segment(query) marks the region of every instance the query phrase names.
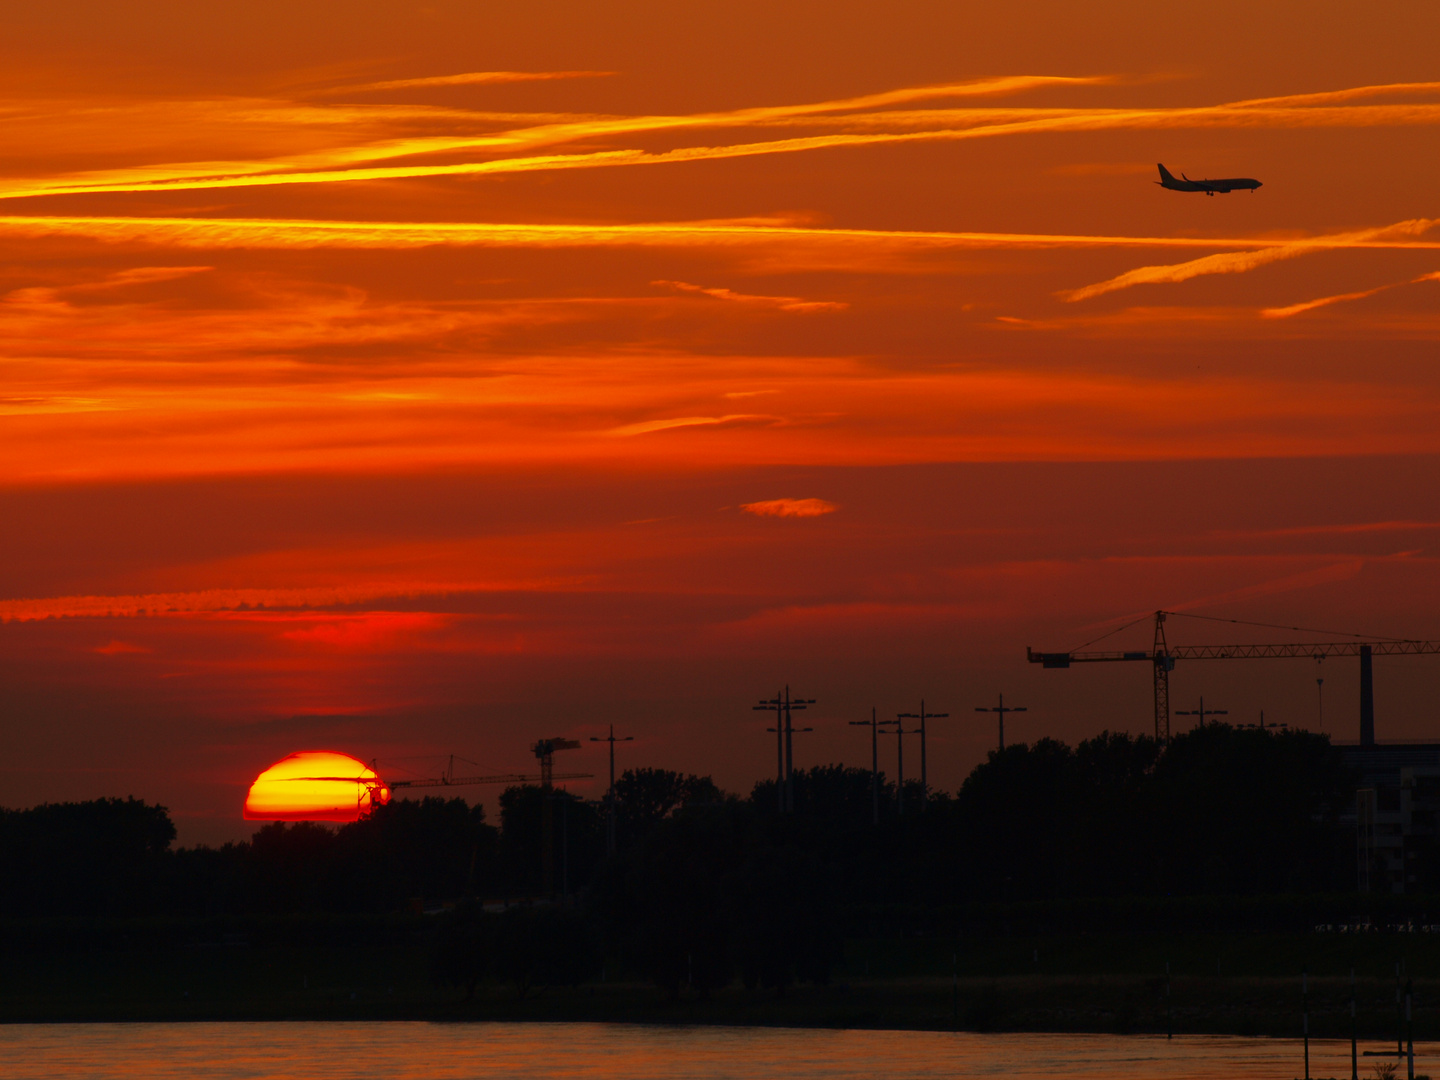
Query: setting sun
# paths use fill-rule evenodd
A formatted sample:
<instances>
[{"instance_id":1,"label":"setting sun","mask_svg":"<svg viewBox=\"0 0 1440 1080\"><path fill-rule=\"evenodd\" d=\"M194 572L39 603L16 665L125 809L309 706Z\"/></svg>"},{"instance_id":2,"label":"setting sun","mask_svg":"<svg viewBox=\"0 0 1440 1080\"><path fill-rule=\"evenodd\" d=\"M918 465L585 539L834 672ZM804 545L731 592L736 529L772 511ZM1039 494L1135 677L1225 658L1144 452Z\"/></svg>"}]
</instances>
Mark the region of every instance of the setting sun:
<instances>
[{"instance_id":1,"label":"setting sun","mask_svg":"<svg viewBox=\"0 0 1440 1080\"><path fill-rule=\"evenodd\" d=\"M353 822L365 815L373 806L387 804L391 793L374 771L355 758L335 752L299 752L291 755L262 772L251 786L245 802L244 817L249 820Z\"/></svg>"}]
</instances>

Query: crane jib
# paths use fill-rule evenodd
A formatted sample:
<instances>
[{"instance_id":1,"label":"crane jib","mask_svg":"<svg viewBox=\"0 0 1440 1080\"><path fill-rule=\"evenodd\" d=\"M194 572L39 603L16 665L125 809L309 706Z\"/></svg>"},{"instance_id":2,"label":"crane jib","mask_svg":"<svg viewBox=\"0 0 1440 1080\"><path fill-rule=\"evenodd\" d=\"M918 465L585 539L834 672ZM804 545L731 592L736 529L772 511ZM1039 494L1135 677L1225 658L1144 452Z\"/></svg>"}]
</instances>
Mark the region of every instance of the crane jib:
<instances>
[{"instance_id":1,"label":"crane jib","mask_svg":"<svg viewBox=\"0 0 1440 1080\"><path fill-rule=\"evenodd\" d=\"M1359 656L1365 648L1374 656L1393 655L1427 655L1440 654L1440 641L1413 640L1406 641L1260 644L1248 645L1204 645L1172 646L1164 655L1172 659L1196 660L1201 659L1317 658L1328 656ZM1047 653L1028 650L1029 662L1041 663L1044 668L1068 668L1072 663L1156 660L1156 653L1149 651L1104 651Z\"/></svg>"}]
</instances>

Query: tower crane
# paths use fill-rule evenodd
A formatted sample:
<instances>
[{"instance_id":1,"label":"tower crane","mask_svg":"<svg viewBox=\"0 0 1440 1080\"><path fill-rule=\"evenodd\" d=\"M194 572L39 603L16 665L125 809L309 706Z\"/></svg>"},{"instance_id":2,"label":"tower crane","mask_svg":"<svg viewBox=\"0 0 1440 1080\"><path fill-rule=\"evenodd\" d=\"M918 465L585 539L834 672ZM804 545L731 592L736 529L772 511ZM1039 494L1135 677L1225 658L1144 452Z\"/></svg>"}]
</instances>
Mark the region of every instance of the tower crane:
<instances>
[{"instance_id":1,"label":"tower crane","mask_svg":"<svg viewBox=\"0 0 1440 1080\"><path fill-rule=\"evenodd\" d=\"M1091 651L1039 652L1027 647L1027 659L1047 669L1069 668L1072 664L1103 662L1148 662L1153 670L1155 738L1163 744L1170 739L1169 676L1178 660L1216 660L1294 658L1322 659L1329 656L1355 656L1360 662L1360 745L1375 745L1372 658L1377 655L1440 655L1440 641L1384 638L1368 635L1349 635L1356 640L1303 643L1168 646L1165 634L1166 616L1187 614L1158 610L1154 614L1154 636L1152 649L1131 651ZM1301 628L1189 615L1194 618L1237 624L1309 632ZM1110 633L1116 633L1143 620L1137 620Z\"/></svg>"}]
</instances>

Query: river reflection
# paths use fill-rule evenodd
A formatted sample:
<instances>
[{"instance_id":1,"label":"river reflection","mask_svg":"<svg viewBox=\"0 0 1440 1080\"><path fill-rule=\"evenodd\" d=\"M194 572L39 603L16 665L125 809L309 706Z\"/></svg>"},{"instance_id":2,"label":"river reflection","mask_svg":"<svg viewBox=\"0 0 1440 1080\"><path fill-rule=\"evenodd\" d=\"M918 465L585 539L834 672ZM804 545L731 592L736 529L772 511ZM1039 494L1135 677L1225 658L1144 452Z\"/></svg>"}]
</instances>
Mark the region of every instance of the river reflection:
<instances>
[{"instance_id":1,"label":"river reflection","mask_svg":"<svg viewBox=\"0 0 1440 1080\"><path fill-rule=\"evenodd\" d=\"M525 1078L614 1078L618 1080L917 1080L944 1077L1112 1078L1116 1080L1288 1080L1303 1074L1299 1041L1190 1036L1170 1040L1150 1036L1052 1035L718 1027L661 1027L640 1025L380 1022L0 1025L0 1073L9 1080L147 1078L265 1080ZM1349 1042L1312 1042L1311 1076L1349 1077ZM1418 1073L1436 1049L1416 1045ZM1373 1076L1372 1058L1362 1063L1362 1076Z\"/></svg>"}]
</instances>

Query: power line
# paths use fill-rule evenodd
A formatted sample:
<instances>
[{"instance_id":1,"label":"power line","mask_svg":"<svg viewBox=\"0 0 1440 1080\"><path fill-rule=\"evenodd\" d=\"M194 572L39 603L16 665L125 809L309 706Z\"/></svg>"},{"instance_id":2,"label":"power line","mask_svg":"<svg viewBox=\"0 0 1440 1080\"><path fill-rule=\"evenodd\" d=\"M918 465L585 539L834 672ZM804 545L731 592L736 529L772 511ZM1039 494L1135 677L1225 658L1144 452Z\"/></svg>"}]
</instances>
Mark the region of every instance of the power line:
<instances>
[{"instance_id":1,"label":"power line","mask_svg":"<svg viewBox=\"0 0 1440 1080\"><path fill-rule=\"evenodd\" d=\"M997 707L976 707L975 711L983 713L995 713L998 717L998 736L999 748L1002 752L1005 746L1004 735L1004 717L1006 713L1015 712L1028 712L1028 707L1005 706L1003 697L1003 693L1000 693Z\"/></svg>"},{"instance_id":2,"label":"power line","mask_svg":"<svg viewBox=\"0 0 1440 1080\"><path fill-rule=\"evenodd\" d=\"M921 812L923 813L928 797L928 784L926 746L926 719L946 718L950 715L946 713L935 714L926 712L924 700L922 699L919 714L899 713L897 719L901 723L906 719L919 719L920 725L917 730L920 736L921 758L921 787L922 791Z\"/></svg>"}]
</instances>

